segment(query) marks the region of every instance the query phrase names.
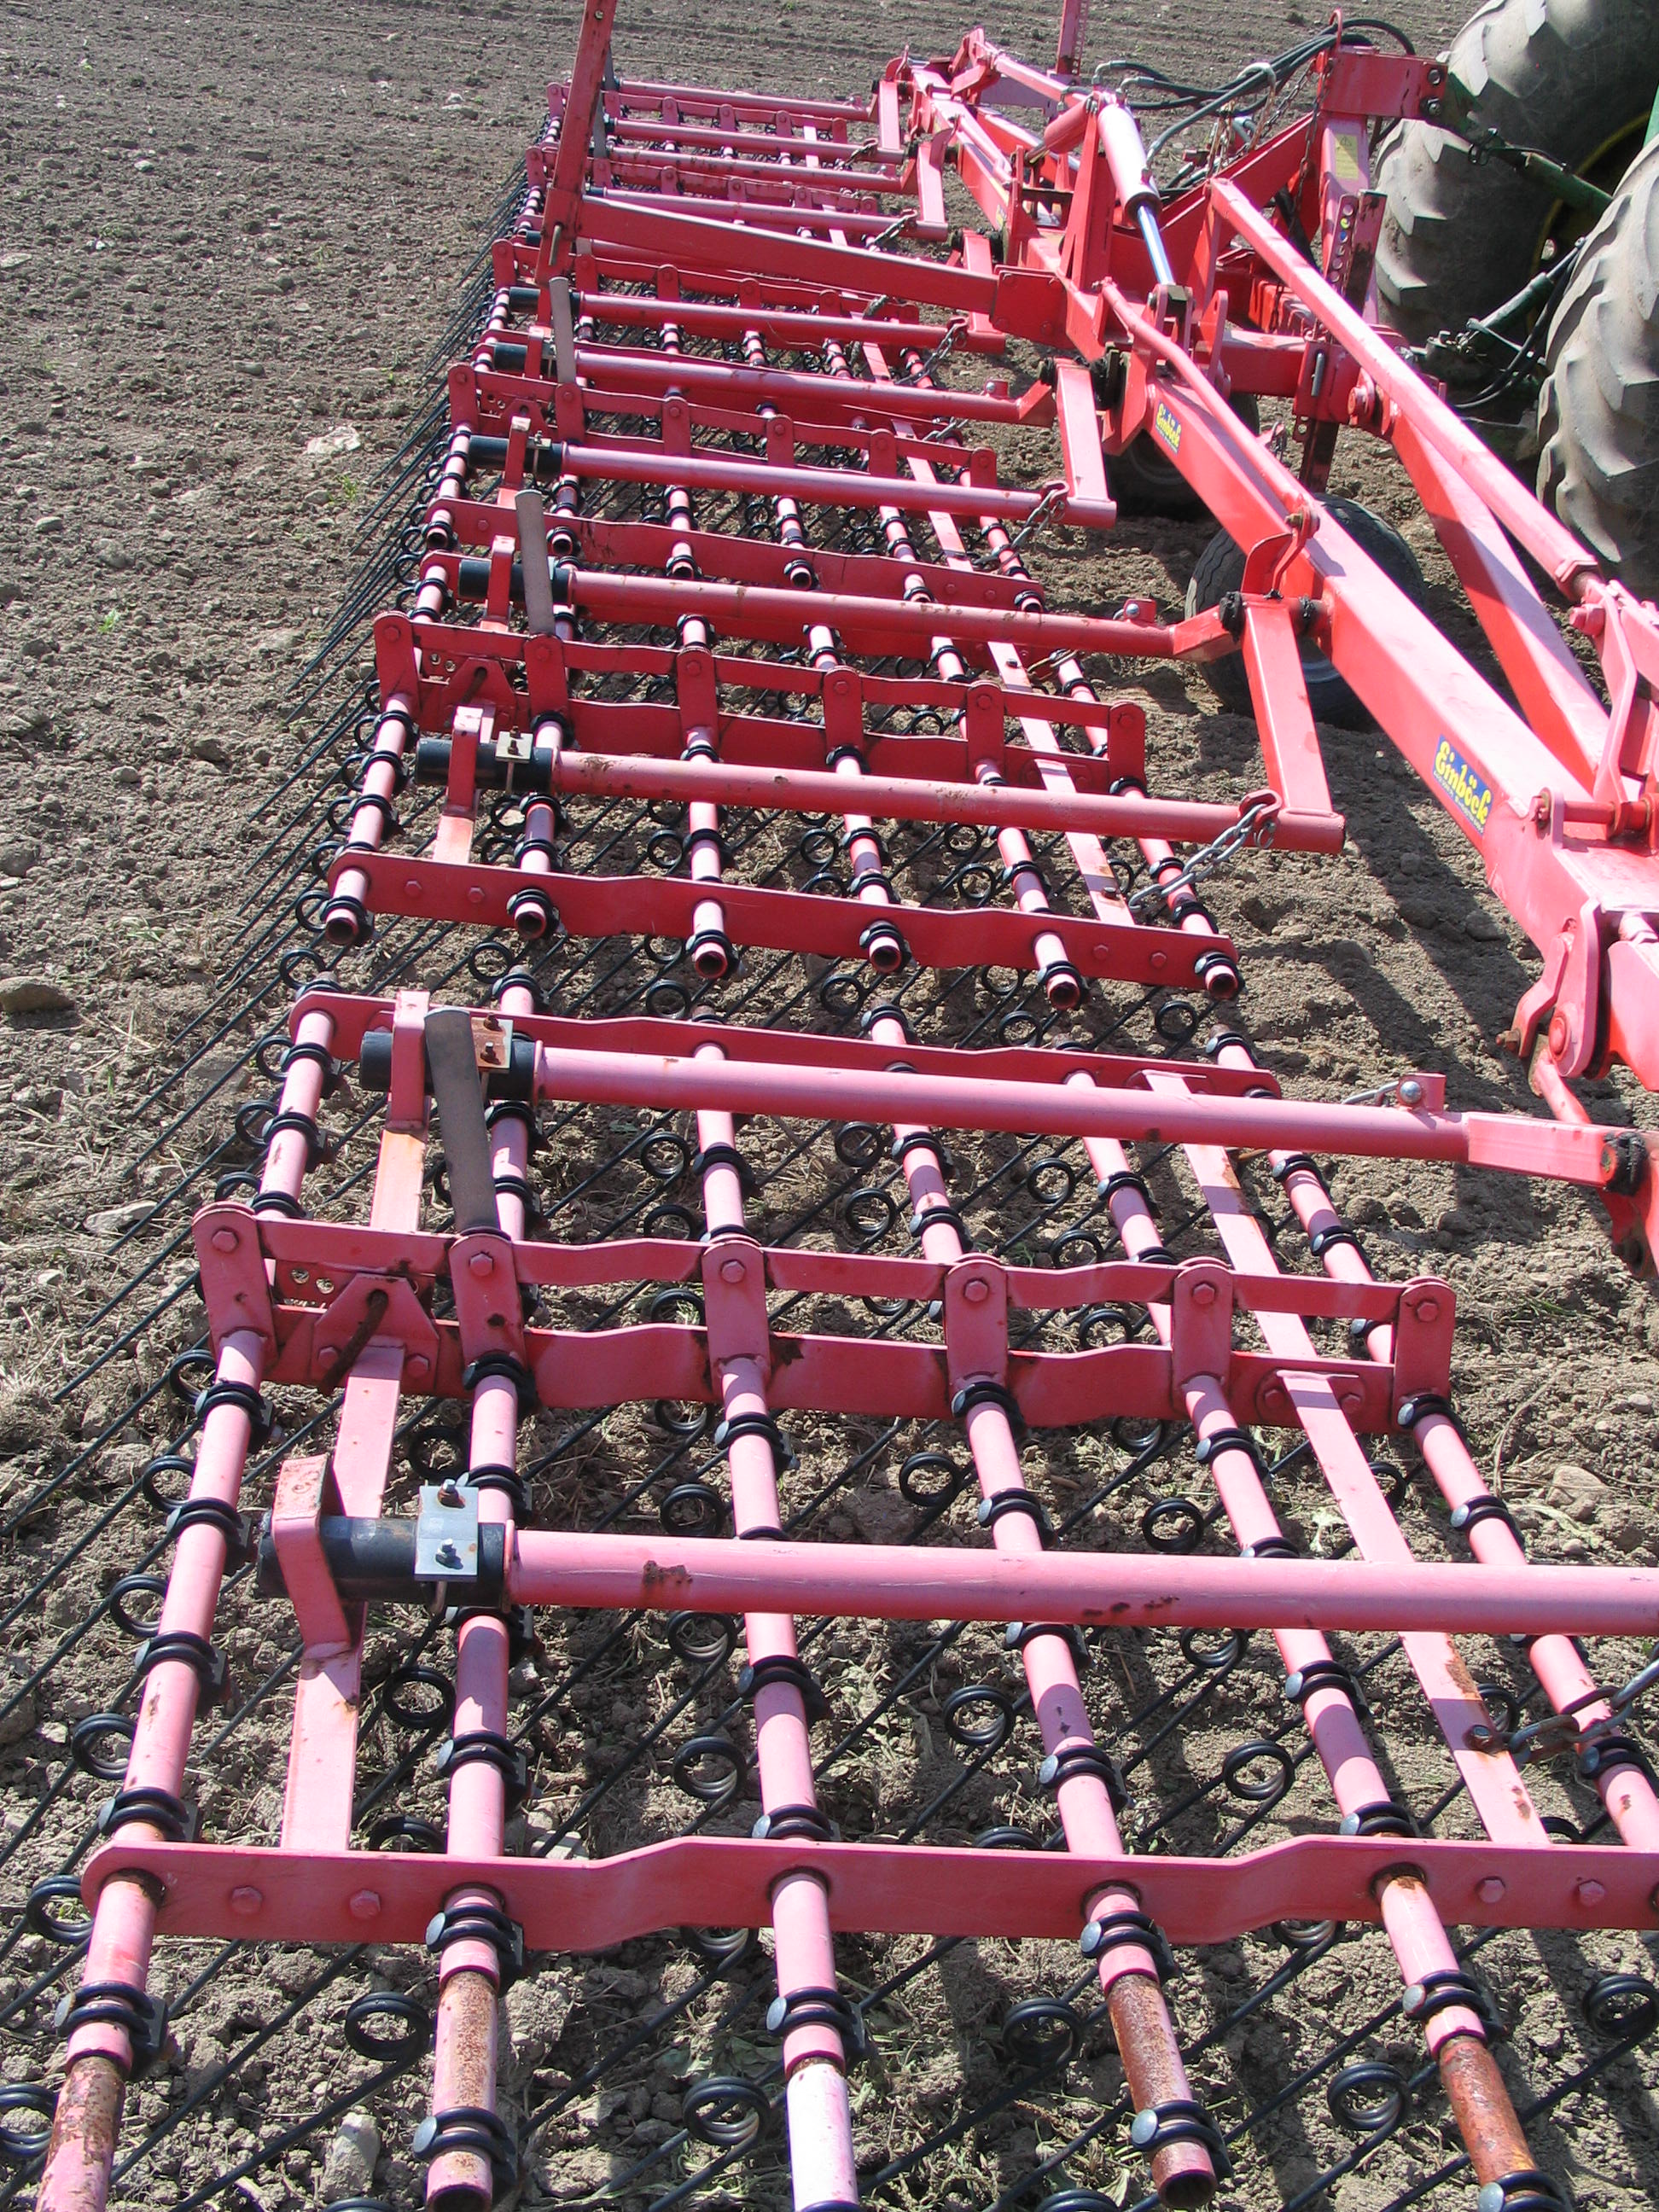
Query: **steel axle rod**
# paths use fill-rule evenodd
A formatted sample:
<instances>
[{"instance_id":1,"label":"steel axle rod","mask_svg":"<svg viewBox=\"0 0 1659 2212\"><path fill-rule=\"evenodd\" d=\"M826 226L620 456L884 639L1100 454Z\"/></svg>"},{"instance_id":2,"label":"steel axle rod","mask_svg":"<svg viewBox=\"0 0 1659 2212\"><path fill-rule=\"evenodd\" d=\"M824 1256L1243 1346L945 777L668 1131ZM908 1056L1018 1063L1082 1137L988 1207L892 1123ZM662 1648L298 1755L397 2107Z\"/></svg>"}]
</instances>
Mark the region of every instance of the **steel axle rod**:
<instances>
[{"instance_id":1,"label":"steel axle rod","mask_svg":"<svg viewBox=\"0 0 1659 2212\"><path fill-rule=\"evenodd\" d=\"M1156 1556L1115 1553L1018 1556L1008 1553L780 1541L738 1544L718 1539L514 1529L507 1547L485 1544L480 1570L507 1602L540 1607L712 1612L764 1612L889 1620L1054 1620L1095 1627L1298 1627L1340 1631L1425 1631L1533 1637L1558 1632L1641 1637L1659 1633L1659 1569L1532 1564L1510 1568L1472 1565ZM423 1600L434 1583L417 1579L414 1522L331 1518L320 1522L320 1539L343 1602ZM271 1592L282 1586L275 1551L264 1547L260 1586ZM465 1582L445 1583L451 1602L465 1595Z\"/></svg>"}]
</instances>

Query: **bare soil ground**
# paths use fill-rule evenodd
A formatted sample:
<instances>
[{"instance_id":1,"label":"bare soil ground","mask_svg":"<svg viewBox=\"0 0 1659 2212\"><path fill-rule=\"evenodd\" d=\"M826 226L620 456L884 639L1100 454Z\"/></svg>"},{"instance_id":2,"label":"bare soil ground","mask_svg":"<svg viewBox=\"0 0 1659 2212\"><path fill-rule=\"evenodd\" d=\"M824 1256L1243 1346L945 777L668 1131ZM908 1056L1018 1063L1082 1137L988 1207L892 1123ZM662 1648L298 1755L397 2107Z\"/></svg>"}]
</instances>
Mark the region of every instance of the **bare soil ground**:
<instances>
[{"instance_id":1,"label":"bare soil ground","mask_svg":"<svg viewBox=\"0 0 1659 2212\"><path fill-rule=\"evenodd\" d=\"M0 1714L0 1820L9 1837L0 2068L9 2084L54 2080L51 2013L64 1957L15 1919L27 1885L79 1853L100 1788L65 1764L70 1730L120 1697L132 1645L108 1623L74 1641L115 1574L165 1558L158 1522L100 1521L178 1425L161 1401L126 1421L198 1327L184 1292L66 1399L58 1387L110 1340L95 1315L138 1261L173 1287L204 1138L264 1085L240 1062L252 1024L219 1043L208 1015L243 951L250 813L304 757L307 730L284 722L284 688L354 577L353 533L379 468L430 392L423 366L493 205L574 43L572 12L521 4L118 8L94 0L75 11L15 4L0 27L0 435L9 525L0 577L0 973L50 981L66 1003L0 1018L0 1506L9 1528L0 1698L60 1650L48 1680ZM1426 1169L1352 1167L1334 1185L1384 1274L1443 1271L1460 1297L1459 1401L1476 1454L1546 1556L1658 1559L1650 1499L1659 1352L1654 1303L1620 1270L1589 1207L1569 1194ZM1339 1096L1418 1066L1444 1070L1455 1104L1528 1106L1523 1078L1494 1044L1536 962L1486 897L1468 847L1381 738L1330 730L1326 758L1352 836L1341 860L1250 856L1212 894L1245 958L1244 1022L1288 1090ZM283 2212L369 2186L315 2115L340 2090L343 2006L365 1983L430 1991L418 1961L235 1954L187 1947L157 1972L179 2014L178 2062L133 2096L128 2136L155 2136L118 2197L140 2208L214 2196L249 2143L296 2128L230 2200ZM514 2112L557 2107L533 2160L527 2202L608 2189L641 2206L668 2184L624 2176L678 2126L684 2082L708 2069L763 2072L771 2048L753 2010L728 2029L682 1949L550 1966L514 1994L507 2083ZM895 46L947 49L963 25L943 1L846 8L791 0L766 14L651 0L627 10L617 46L623 72L811 92L860 90ZM894 1997L856 2097L861 2152L876 2166L998 2087L993 2029L1012 1997L1076 1983L1075 1959L980 1946ZM1398 1991L1379 1938L1332 1951L1276 2010L1237 2011L1284 1956L1255 1939L1190 1962L1176 2006L1223 2024L1199 2069L1214 2109L1232 2124ZM974 1635L929 1668L926 1694L895 1706L825 1796L849 1833L896 1832L910 1809L956 1781L962 1828L1042 1811L1013 1747L962 1781L938 1701L998 1667L994 1639ZM539 1759L522 1844L551 1841L578 1796L691 1678L632 1630L591 1659L557 1637L539 1667L578 1666ZM1504 2058L1518 2102L1546 2096L1599 2047L1578 2007L1592 1972L1649 1971L1644 1942L1505 1938L1482 1962L1515 2035ZM891 2187L897 2203L986 2206L1119 2095L1115 2057L1097 2027L1065 2084L1016 2098ZM1633 2212L1659 2189L1652 2063L1638 2053L1536 2122L1534 2143L1586 2207ZM1139 0L1096 21L1089 57L1136 53L1206 80L1297 35L1318 9ZM1165 671L1144 680L1159 788L1218 791L1253 773L1254 737L1194 680ZM287 1723L282 1686L203 1760L203 1809L217 1834L269 1829ZM1333 2132L1322 2087L1252 2142L1233 2203L1287 2203L1354 2138ZM1086 573L1101 605L1140 592L1176 605L1206 526L1143 524ZM1196 1712L1182 1755L1195 1771L1284 1718L1271 1668L1252 1658ZM1405 1794L1429 1803L1449 1771L1397 1656L1370 1684ZM1397 471L1371 457L1337 479L1401 525L1429 575L1436 619L1471 646L1474 629ZM1340 2212L1383 2205L1445 2156L1444 2106L1426 2107L1376 2161L1333 2185ZM638 1479L661 1443L622 1421L551 1472L549 1517ZM362 2090L386 2141L374 2189L399 2209L420 2201L407 2137L422 2106L417 2076ZM830 1534L905 1534L889 1456L821 1507ZM586 1828L596 1850L682 1823L665 1784L641 1778ZM441 1790L382 1717L372 1747L388 1778L386 1803L441 1820ZM846 1728L905 1655L841 1643L823 1670ZM244 1695L285 1664L268 1615L230 1605L225 1642ZM1115 1480L1122 1458L1094 1439L1042 1468L1058 1504ZM1115 2123L1067 2173L1127 2202L1141 2185ZM590 2084L582 2069L658 1999L685 2008L641 2055ZM1099 1689L1127 1729L1170 1680L1166 1653ZM988 26L1018 49L1047 52L1051 11L1016 4ZM702 2203L787 2203L775 2158ZM143 1110L186 1036L208 1055L166 1109ZM1454 13L1412 0L1391 11L1421 46L1444 43ZM852 1948L848 1972L872 1987L921 1952ZM1419 2044L1395 2015L1363 2053L1414 2067ZM866 1437L824 1426L810 1456L854 1462ZM204 1121L167 1134L171 1115L216 1079L224 1091ZM1328 1822L1317 1791L1283 1809L1279 1832ZM1591 1089L1605 1118L1650 1113L1610 1085ZM1550 1778L1540 1800L1582 1820L1589 1801ZM1419 1501L1410 1533L1428 1553L1448 1540ZM121 1209L168 1200L132 1245ZM1121 1500L1125 1541L1151 1490ZM29 2186L0 2163L0 2202Z\"/></svg>"}]
</instances>

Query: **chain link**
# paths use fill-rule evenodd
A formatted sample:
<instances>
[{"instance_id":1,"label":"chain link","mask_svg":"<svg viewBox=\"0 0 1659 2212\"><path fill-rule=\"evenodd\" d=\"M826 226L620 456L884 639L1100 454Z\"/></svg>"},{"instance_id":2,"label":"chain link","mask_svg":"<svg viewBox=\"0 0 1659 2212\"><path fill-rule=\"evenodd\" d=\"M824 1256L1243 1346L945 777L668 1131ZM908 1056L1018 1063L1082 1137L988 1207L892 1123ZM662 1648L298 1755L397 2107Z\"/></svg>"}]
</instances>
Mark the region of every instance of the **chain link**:
<instances>
[{"instance_id":1,"label":"chain link","mask_svg":"<svg viewBox=\"0 0 1659 2212\"><path fill-rule=\"evenodd\" d=\"M951 322L939 342L920 362L915 369L893 380L896 383L914 386L927 377L951 355L966 325L958 319ZM954 432L955 424L948 423L929 436L937 436Z\"/></svg>"},{"instance_id":2,"label":"chain link","mask_svg":"<svg viewBox=\"0 0 1659 2212\"><path fill-rule=\"evenodd\" d=\"M1015 550L1022 549L1032 540L1047 520L1053 508L1063 501L1066 496L1066 486L1056 484L1048 487L1042 494L1036 506L1024 525L1011 536L1010 543Z\"/></svg>"},{"instance_id":3,"label":"chain link","mask_svg":"<svg viewBox=\"0 0 1659 2212\"><path fill-rule=\"evenodd\" d=\"M907 213L898 217L882 230L867 239L866 242L866 250L878 251L903 237L908 232L914 218L911 214Z\"/></svg>"},{"instance_id":4,"label":"chain link","mask_svg":"<svg viewBox=\"0 0 1659 2212\"><path fill-rule=\"evenodd\" d=\"M1129 895L1126 904L1138 919L1146 919L1168 908L1170 898L1213 874L1249 843L1271 844L1279 802L1276 796L1261 799L1242 812L1237 821L1218 836L1211 843L1194 851L1177 874L1151 882Z\"/></svg>"},{"instance_id":5,"label":"chain link","mask_svg":"<svg viewBox=\"0 0 1659 2212\"><path fill-rule=\"evenodd\" d=\"M1584 1751L1601 1737L1616 1731L1623 1715L1659 1680L1659 1646L1654 1646L1648 1663L1617 1690L1590 1689L1558 1711L1508 1732L1495 1727L1481 1732L1480 1749L1508 1751L1525 1765ZM1610 1711L1581 1729L1576 1717L1584 1706L1604 1702Z\"/></svg>"}]
</instances>

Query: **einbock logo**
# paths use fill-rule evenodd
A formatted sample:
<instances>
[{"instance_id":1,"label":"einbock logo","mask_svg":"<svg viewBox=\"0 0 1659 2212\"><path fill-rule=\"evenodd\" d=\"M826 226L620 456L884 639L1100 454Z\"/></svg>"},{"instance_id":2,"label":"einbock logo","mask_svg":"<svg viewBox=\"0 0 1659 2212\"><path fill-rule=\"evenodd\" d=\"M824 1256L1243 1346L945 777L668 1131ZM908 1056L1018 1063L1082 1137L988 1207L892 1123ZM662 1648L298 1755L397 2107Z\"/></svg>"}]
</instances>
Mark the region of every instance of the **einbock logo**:
<instances>
[{"instance_id":1,"label":"einbock logo","mask_svg":"<svg viewBox=\"0 0 1659 2212\"><path fill-rule=\"evenodd\" d=\"M1178 453L1182 438L1182 425L1164 401L1158 400L1155 412L1153 428L1172 454Z\"/></svg>"},{"instance_id":2,"label":"einbock logo","mask_svg":"<svg viewBox=\"0 0 1659 2212\"><path fill-rule=\"evenodd\" d=\"M1485 834L1492 799L1492 789L1443 736L1438 744L1433 763L1433 778L1478 832Z\"/></svg>"}]
</instances>

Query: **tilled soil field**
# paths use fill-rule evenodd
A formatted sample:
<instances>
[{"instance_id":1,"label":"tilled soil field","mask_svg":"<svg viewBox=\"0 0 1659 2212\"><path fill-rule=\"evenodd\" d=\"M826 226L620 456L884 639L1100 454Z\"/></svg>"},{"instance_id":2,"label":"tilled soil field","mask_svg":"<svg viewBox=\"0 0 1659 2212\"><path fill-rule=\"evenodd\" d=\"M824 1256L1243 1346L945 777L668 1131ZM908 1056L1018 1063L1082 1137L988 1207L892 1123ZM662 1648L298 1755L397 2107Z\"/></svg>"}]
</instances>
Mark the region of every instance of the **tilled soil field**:
<instances>
[{"instance_id":1,"label":"tilled soil field","mask_svg":"<svg viewBox=\"0 0 1659 2212\"><path fill-rule=\"evenodd\" d=\"M362 694L361 633L293 689L344 604L367 614L398 580L377 562L416 498L389 469L469 331L452 318L525 144L568 66L570 12L527 7L13 8L1 27L0 447L8 460L9 556L0 577L0 2205L29 2201L37 2113L59 2078L52 2014L79 1968L73 1874L119 1774L134 1657L166 1568L165 1518L207 1368L188 1222L216 1185L235 1191L256 1156L286 1001L315 965L303 909ZM1590 1206L1556 1189L1433 1169L1354 1164L1332 1187L1380 1273L1445 1274L1460 1306L1458 1411L1537 1557L1659 1559L1651 1500L1659 1310L1624 1273ZM1245 1030L1291 1095L1343 1095L1417 1067L1443 1070L1458 1106L1534 1108L1496 1039L1535 957L1486 895L1468 846L1376 736L1326 731L1327 763L1351 842L1340 860L1248 854L1206 889L1248 985L1231 1023ZM365 1947L349 1954L176 1944L159 1954L171 2039L130 2097L114 2201L157 2208L422 2201L425 1959ZM868 2201L906 2207L1030 2207L1048 2191L1087 2188L1129 2205L1146 2186L1129 2147L1121 2071L1090 1976L1071 1948L847 1942L871 2051L855 2078L854 2121ZM536 1963L505 2003L502 2109L524 2147L521 2202L706 2207L788 2203L780 2117L750 2139L687 2132L687 2092L710 2075L777 2091L764 1954L707 1938ZM1183 1957L1170 2001L1202 2093L1236 2145L1225 2204L1463 2203L1458 2141L1375 1931L1289 1929ZM514 1672L531 1787L510 1845L567 1856L612 1851L694 1823L744 1832L757 1810L742 1751L747 1718L720 1648L670 1650L656 1623L609 1616L547 1621ZM1030 1717L999 1637L977 1630L811 1632L831 1711L816 1741L826 1807L848 1837L1042 1836ZM1098 1638L1087 1680L1133 1791L1130 1839L1146 1850L1254 1843L1330 1827L1331 1807L1267 1644ZM1539 2159L1582 2207L1634 2209L1659 2187L1644 1940L1504 1936L1472 1947ZM731 10L629 6L617 40L623 74L810 94L866 86L893 46L953 45L963 24L941 4L857 9L787 0L763 22ZM287 1613L230 1590L221 1613L226 1703L198 1726L193 1781L205 1833L221 1842L274 1834L295 1653ZM361 1833L381 1849L441 1838L442 1625L376 1632L362 1739ZM662 1492L720 1463L702 1437L640 1413L535 1424L527 1468L544 1523L653 1527ZM848 1540L924 1535L960 1493L918 1455L950 1439L859 1422L801 1423L790 1524ZM1134 1544L1147 1506L1190 1485L1188 1446L1101 1426L1027 1454L1060 1537ZM572 1115L538 1164L538 1191L564 1237L632 1232L683 1199L641 1120ZM1086 1176L1067 1182L1012 1138L960 1146L957 1204L988 1247L1048 1257L1101 1226ZM1168 0L1115 9L1093 26L1089 59L1127 53L1206 80L1291 40L1317 12ZM1475 1819L1397 1644L1348 1638L1394 1788L1437 1833L1476 1833ZM1217 796L1256 779L1255 735L1193 676L1118 671L1147 708L1155 787ZM1207 526L1129 521L1105 550L1047 540L1033 565L1091 607L1138 594L1178 606ZM757 1156L761 1236L794 1235L832 1185L905 1250L860 1160L825 1132ZM1472 653L1478 635L1401 474L1362 456L1335 484L1406 531L1441 625ZM939 979L923 995L940 1040L1022 1041L1032 1017L981 975ZM356 988L418 975L476 997L491 971L445 944L392 932L343 972ZM553 963L557 1004L631 1004L653 970L634 941ZM733 1019L834 1021L777 971L748 977L703 1002ZM373 1162L374 1101L330 1106L331 1189L346 1207ZM1463 1555L1401 1439L1398 1512L1420 1556ZM1316 1552L1340 1543L1322 1485L1287 1465L1279 1494L1286 1528ZM393 1501L454 1462L458 1431L410 1425ZM1529 1772L1540 1808L1585 1826L1600 1809L1567 1761ZM1079 2026L1069 2062L1009 2022L1021 2001L1064 2000ZM1542 1710L1517 1652L1469 1644L1492 1696ZM1048 9L1011 6L989 27L1018 50L1046 53ZM1146 1045L1146 1008L1094 1009L1077 1027ZM313 1409L283 1404L249 1504ZM1169 1239L1193 1210L1176 1163L1155 1175ZM1586 1086L1602 1120L1651 1115L1617 1085ZM1424 46L1455 27L1441 8L1393 12ZM1636 1647L1601 1647L1602 1680L1641 1663ZM757 850L750 866L799 872L799 855ZM939 856L895 841L919 883Z\"/></svg>"}]
</instances>

